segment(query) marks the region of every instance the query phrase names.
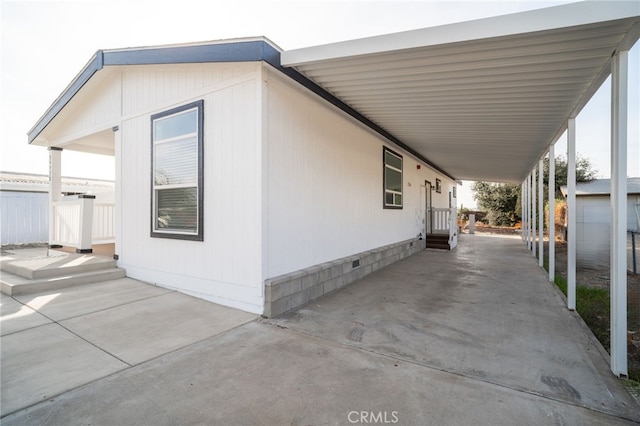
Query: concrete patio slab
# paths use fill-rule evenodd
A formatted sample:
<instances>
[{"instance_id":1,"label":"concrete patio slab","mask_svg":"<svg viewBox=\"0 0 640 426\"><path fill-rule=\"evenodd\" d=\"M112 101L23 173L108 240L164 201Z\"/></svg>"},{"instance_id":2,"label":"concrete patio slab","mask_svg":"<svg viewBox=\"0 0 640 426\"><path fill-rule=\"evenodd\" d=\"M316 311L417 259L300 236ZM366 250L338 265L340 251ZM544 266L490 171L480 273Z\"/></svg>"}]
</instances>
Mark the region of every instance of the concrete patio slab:
<instances>
[{"instance_id":1,"label":"concrete patio slab","mask_svg":"<svg viewBox=\"0 0 640 426\"><path fill-rule=\"evenodd\" d=\"M0 295L0 335L4 335L50 323L52 322L31 308L26 306L10 297L5 295Z\"/></svg>"},{"instance_id":2,"label":"concrete patio slab","mask_svg":"<svg viewBox=\"0 0 640 426\"><path fill-rule=\"evenodd\" d=\"M141 300L62 321L61 325L84 338L88 341L130 364L137 364L194 343L256 319L256 315L218 305L183 294L172 292Z\"/></svg>"},{"instance_id":3,"label":"concrete patio slab","mask_svg":"<svg viewBox=\"0 0 640 426\"><path fill-rule=\"evenodd\" d=\"M1 348L1 405L3 413L8 413L50 398L128 367L129 366L54 323L3 336Z\"/></svg>"},{"instance_id":4,"label":"concrete patio slab","mask_svg":"<svg viewBox=\"0 0 640 426\"><path fill-rule=\"evenodd\" d=\"M167 289L147 284L127 278L110 281L68 288L54 292L49 291L30 295L14 296L15 299L54 320L59 321L95 312L168 293L172 291Z\"/></svg>"},{"instance_id":5,"label":"concrete patio slab","mask_svg":"<svg viewBox=\"0 0 640 426\"><path fill-rule=\"evenodd\" d=\"M272 322L313 336L444 371L608 413L621 413L640 422L640 409L611 372L595 338L575 313L567 310L557 288L546 280L547 275L526 250L519 238L500 238L477 235L463 235L455 251L421 252L300 310Z\"/></svg>"},{"instance_id":6,"label":"concrete patio slab","mask_svg":"<svg viewBox=\"0 0 640 426\"><path fill-rule=\"evenodd\" d=\"M412 362L400 360L276 327L266 323L253 322L224 334L127 370L4 418L3 426L46 423L51 424L152 424L290 425L373 423L431 425L593 424L628 425L632 422L566 403L474 379L447 373Z\"/></svg>"},{"instance_id":7,"label":"concrete patio slab","mask_svg":"<svg viewBox=\"0 0 640 426\"><path fill-rule=\"evenodd\" d=\"M29 424L331 424L372 423L436 425L483 424L635 424L640 421L640 408L610 371L600 345L574 312L567 311L558 290L546 281L546 276L518 239L463 235L455 252L424 251L370 275L284 318L254 321L255 316L173 292L156 293L154 286L146 289L119 281L95 287L95 294L75 288L28 301L34 310L47 310L62 321L2 336L2 426Z\"/></svg>"}]
</instances>

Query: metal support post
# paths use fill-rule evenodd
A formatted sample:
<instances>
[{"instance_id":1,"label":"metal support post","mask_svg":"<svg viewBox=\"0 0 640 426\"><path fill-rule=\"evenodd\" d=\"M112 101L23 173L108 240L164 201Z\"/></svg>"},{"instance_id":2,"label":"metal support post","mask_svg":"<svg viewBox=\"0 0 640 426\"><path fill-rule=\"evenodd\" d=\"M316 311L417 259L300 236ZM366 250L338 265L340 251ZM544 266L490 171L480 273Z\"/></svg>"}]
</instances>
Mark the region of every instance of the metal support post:
<instances>
[{"instance_id":1,"label":"metal support post","mask_svg":"<svg viewBox=\"0 0 640 426\"><path fill-rule=\"evenodd\" d=\"M611 84L612 90L611 129L611 245L610 286L610 327L611 371L618 376L627 376L627 290L626 251L627 211L627 92L628 78L628 51L620 51L613 54Z\"/></svg>"},{"instance_id":2,"label":"metal support post","mask_svg":"<svg viewBox=\"0 0 640 426\"><path fill-rule=\"evenodd\" d=\"M538 167L538 221L539 225L538 228L539 230L538 263L541 268L544 264L544 205L543 201L544 197L543 182L543 159L540 157Z\"/></svg>"},{"instance_id":3,"label":"metal support post","mask_svg":"<svg viewBox=\"0 0 640 426\"><path fill-rule=\"evenodd\" d=\"M576 245L577 241L576 236L576 151L575 124L575 118L568 119L567 142L567 184L568 188L567 205L567 216L568 220L567 231L567 304L569 310L575 310L576 306Z\"/></svg>"},{"instance_id":4,"label":"metal support post","mask_svg":"<svg viewBox=\"0 0 640 426\"><path fill-rule=\"evenodd\" d=\"M549 189L548 187L549 195L549 222L548 226L549 244L549 260L548 264L549 282L555 282L555 148L553 143L549 148Z\"/></svg>"},{"instance_id":5,"label":"metal support post","mask_svg":"<svg viewBox=\"0 0 640 426\"><path fill-rule=\"evenodd\" d=\"M536 251L537 247L536 240L536 213L537 209L536 208L537 204L536 195L536 168L534 167L532 171L531 191L532 197L532 213L531 217L532 217L531 223L532 227L532 245L531 249L532 251L532 255L535 259L536 255Z\"/></svg>"}]
</instances>

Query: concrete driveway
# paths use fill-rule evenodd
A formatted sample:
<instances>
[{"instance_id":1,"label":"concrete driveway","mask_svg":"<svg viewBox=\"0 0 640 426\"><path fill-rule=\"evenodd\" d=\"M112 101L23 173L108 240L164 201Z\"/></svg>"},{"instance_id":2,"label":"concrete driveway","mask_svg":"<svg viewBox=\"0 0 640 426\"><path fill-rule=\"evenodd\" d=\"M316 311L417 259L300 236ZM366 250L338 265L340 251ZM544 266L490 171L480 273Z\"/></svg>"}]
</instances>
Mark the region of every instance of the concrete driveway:
<instances>
[{"instance_id":1,"label":"concrete driveway","mask_svg":"<svg viewBox=\"0 0 640 426\"><path fill-rule=\"evenodd\" d=\"M560 293L551 285L518 239L463 235L456 250L449 252L424 251L373 274L282 319L266 320L128 279L61 291L57 296L42 294L19 300L2 297L2 425L245 424L435 424L632 424L640 419L640 408L609 370L598 343L573 312L565 310Z\"/></svg>"}]
</instances>

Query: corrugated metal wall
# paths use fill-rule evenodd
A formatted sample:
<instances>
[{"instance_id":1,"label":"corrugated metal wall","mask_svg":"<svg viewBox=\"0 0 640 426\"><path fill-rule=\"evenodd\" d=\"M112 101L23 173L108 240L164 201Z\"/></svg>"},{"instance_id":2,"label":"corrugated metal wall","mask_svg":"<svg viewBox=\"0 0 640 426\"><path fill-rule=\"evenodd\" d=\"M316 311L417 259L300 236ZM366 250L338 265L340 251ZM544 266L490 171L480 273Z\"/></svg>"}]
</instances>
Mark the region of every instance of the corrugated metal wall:
<instances>
[{"instance_id":1,"label":"corrugated metal wall","mask_svg":"<svg viewBox=\"0 0 640 426\"><path fill-rule=\"evenodd\" d=\"M48 241L48 193L15 192L0 191L0 241L1 245L18 244L39 243Z\"/></svg>"},{"instance_id":2,"label":"corrugated metal wall","mask_svg":"<svg viewBox=\"0 0 640 426\"><path fill-rule=\"evenodd\" d=\"M577 248L576 252L578 265L587 268L608 268L610 263L610 214L610 196L584 196L577 199ZM627 230L637 230L637 225L636 215L634 206L638 198L634 196L629 196L627 202ZM631 263L628 263L628 268L631 269ZM631 262L631 256L628 261Z\"/></svg>"}]
</instances>

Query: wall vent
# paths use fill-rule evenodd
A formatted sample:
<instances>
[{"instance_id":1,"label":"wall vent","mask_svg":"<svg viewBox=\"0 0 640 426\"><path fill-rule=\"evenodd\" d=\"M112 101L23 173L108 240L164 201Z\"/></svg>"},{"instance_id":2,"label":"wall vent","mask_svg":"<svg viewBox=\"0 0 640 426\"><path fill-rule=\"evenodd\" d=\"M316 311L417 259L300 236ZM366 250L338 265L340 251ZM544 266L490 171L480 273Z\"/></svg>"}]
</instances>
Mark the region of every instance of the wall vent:
<instances>
[{"instance_id":1,"label":"wall vent","mask_svg":"<svg viewBox=\"0 0 640 426\"><path fill-rule=\"evenodd\" d=\"M359 259L352 261L352 268L355 268L360 266L360 261Z\"/></svg>"}]
</instances>

